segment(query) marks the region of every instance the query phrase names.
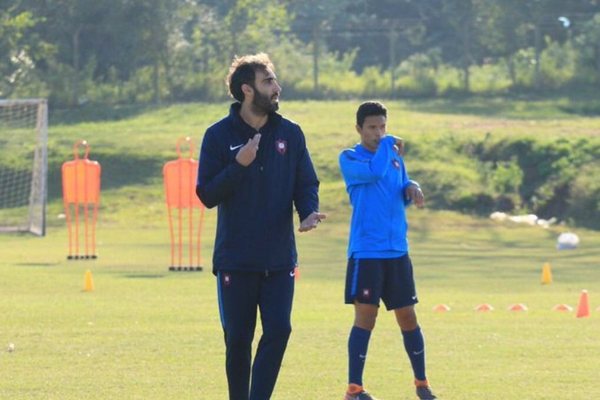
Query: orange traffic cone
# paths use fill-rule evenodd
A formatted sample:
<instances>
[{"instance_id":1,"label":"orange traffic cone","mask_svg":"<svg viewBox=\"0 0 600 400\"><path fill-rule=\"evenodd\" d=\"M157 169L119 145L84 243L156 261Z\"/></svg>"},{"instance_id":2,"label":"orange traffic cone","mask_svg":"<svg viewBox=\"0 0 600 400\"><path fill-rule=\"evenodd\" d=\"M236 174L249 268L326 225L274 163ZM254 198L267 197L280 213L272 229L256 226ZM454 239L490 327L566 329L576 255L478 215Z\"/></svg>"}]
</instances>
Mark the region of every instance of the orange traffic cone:
<instances>
[{"instance_id":1,"label":"orange traffic cone","mask_svg":"<svg viewBox=\"0 0 600 400\"><path fill-rule=\"evenodd\" d=\"M588 294L587 290L582 290L579 302L576 316L577 318L588 317L590 316L590 312Z\"/></svg>"},{"instance_id":2,"label":"orange traffic cone","mask_svg":"<svg viewBox=\"0 0 600 400\"><path fill-rule=\"evenodd\" d=\"M574 308L566 304L558 304L554 306L552 310L554 311L565 312L571 312L573 309Z\"/></svg>"},{"instance_id":3,"label":"orange traffic cone","mask_svg":"<svg viewBox=\"0 0 600 400\"><path fill-rule=\"evenodd\" d=\"M433 311L436 312L445 312L450 311L450 307L448 305L444 304L438 304L433 307Z\"/></svg>"},{"instance_id":4,"label":"orange traffic cone","mask_svg":"<svg viewBox=\"0 0 600 400\"><path fill-rule=\"evenodd\" d=\"M542 272L541 283L544 284L548 284L552 283L552 275L550 263L546 262L543 266Z\"/></svg>"},{"instance_id":5,"label":"orange traffic cone","mask_svg":"<svg viewBox=\"0 0 600 400\"><path fill-rule=\"evenodd\" d=\"M486 312L493 311L494 309L492 305L485 303L483 304L481 304L475 307L475 311L482 312Z\"/></svg>"},{"instance_id":6,"label":"orange traffic cone","mask_svg":"<svg viewBox=\"0 0 600 400\"><path fill-rule=\"evenodd\" d=\"M522 303L518 303L516 304L510 305L508 309L510 311L520 312L523 311L527 311L528 309L526 305Z\"/></svg>"},{"instance_id":7,"label":"orange traffic cone","mask_svg":"<svg viewBox=\"0 0 600 400\"><path fill-rule=\"evenodd\" d=\"M87 270L84 277L84 291L86 292L90 292L94 291L94 286L92 274L90 270Z\"/></svg>"}]
</instances>

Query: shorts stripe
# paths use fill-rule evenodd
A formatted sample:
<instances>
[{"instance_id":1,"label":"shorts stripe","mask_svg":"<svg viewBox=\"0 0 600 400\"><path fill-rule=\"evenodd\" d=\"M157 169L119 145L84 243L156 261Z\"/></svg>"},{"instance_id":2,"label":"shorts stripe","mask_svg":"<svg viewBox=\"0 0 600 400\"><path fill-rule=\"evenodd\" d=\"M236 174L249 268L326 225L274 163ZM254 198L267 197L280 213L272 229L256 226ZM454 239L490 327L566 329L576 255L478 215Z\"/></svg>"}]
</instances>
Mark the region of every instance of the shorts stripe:
<instances>
[{"instance_id":1,"label":"shorts stripe","mask_svg":"<svg viewBox=\"0 0 600 400\"><path fill-rule=\"evenodd\" d=\"M351 296L355 296L357 291L357 286L359 271L359 259L355 259L354 262L354 266L352 280L351 292Z\"/></svg>"},{"instance_id":2,"label":"shorts stripe","mask_svg":"<svg viewBox=\"0 0 600 400\"><path fill-rule=\"evenodd\" d=\"M222 295L222 290L221 286L222 284L221 273L219 270L217 273L217 289L218 299L219 313L220 319L223 329L225 328L224 319L224 311Z\"/></svg>"}]
</instances>

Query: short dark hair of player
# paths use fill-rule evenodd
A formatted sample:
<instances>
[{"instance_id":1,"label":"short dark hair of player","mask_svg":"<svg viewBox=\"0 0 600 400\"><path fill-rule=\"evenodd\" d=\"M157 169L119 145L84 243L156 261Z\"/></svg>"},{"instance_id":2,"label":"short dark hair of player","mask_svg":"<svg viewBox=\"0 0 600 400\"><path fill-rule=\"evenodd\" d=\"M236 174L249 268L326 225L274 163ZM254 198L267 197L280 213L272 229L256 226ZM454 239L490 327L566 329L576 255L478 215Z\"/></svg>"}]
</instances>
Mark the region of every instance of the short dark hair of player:
<instances>
[{"instance_id":1,"label":"short dark hair of player","mask_svg":"<svg viewBox=\"0 0 600 400\"><path fill-rule=\"evenodd\" d=\"M243 84L250 84L253 88L257 71L266 71L268 68L274 71L274 66L268 55L265 52L252 55L246 55L239 57L235 56L230 67L228 75L226 79L226 83L228 87L230 95L239 102L243 102L244 98L244 94L241 88Z\"/></svg>"},{"instance_id":2,"label":"short dark hair of player","mask_svg":"<svg viewBox=\"0 0 600 400\"><path fill-rule=\"evenodd\" d=\"M366 117L371 116L377 116L381 115L387 118L387 110L385 106L381 103L376 101L368 101L361 104L358 109L356 115L356 121L358 126L362 127Z\"/></svg>"}]
</instances>

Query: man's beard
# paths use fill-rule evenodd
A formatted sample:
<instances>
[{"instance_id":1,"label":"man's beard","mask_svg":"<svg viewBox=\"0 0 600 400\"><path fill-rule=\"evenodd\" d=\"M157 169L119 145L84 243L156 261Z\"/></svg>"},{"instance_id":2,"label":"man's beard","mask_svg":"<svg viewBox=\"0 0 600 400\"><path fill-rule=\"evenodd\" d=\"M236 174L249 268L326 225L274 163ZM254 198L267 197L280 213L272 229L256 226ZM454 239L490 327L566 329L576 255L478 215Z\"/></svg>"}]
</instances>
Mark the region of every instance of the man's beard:
<instances>
[{"instance_id":1,"label":"man's beard","mask_svg":"<svg viewBox=\"0 0 600 400\"><path fill-rule=\"evenodd\" d=\"M270 97L261 93L255 88L254 90L255 94L252 103L252 105L255 111L262 114L268 114L274 112L278 110L279 106L278 102L272 102Z\"/></svg>"}]
</instances>

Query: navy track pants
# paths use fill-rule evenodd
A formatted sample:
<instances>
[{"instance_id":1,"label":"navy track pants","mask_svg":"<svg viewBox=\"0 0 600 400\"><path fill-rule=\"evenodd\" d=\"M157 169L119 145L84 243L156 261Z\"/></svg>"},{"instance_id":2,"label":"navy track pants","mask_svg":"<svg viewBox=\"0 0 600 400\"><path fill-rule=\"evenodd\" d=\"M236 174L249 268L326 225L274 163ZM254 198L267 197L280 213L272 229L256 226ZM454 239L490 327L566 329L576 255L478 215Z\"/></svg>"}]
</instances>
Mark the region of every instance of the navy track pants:
<instances>
[{"instance_id":1,"label":"navy track pants","mask_svg":"<svg viewBox=\"0 0 600 400\"><path fill-rule=\"evenodd\" d=\"M226 348L226 369L230 400L269 400L274 388L291 331L291 314L294 289L294 269L264 272L218 271L217 278L219 309L224 333ZM263 334L259 342L253 362L251 352L257 317L257 309L260 313Z\"/></svg>"}]
</instances>

